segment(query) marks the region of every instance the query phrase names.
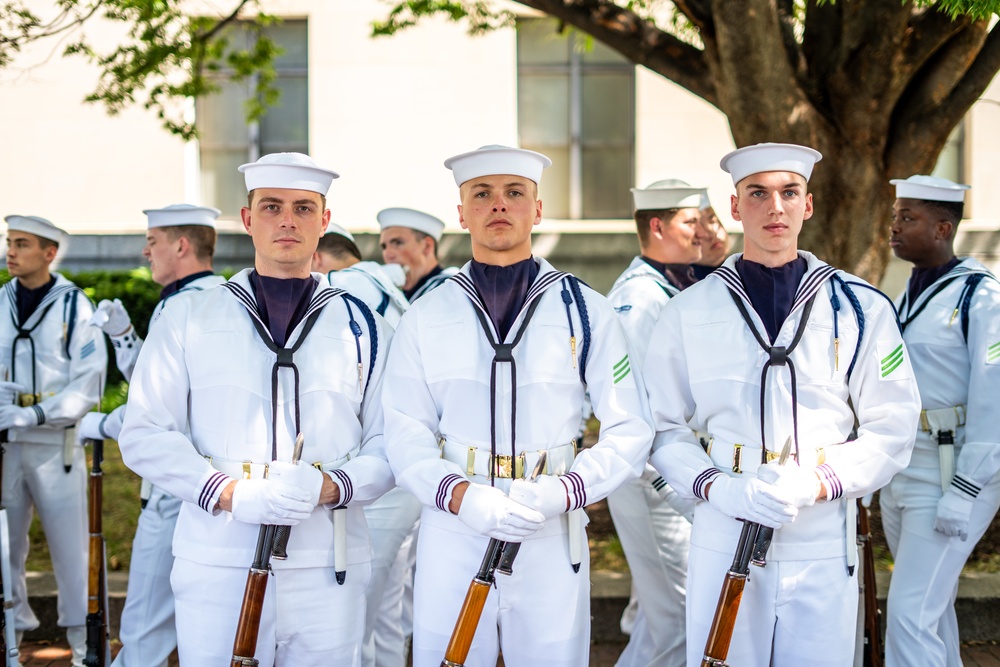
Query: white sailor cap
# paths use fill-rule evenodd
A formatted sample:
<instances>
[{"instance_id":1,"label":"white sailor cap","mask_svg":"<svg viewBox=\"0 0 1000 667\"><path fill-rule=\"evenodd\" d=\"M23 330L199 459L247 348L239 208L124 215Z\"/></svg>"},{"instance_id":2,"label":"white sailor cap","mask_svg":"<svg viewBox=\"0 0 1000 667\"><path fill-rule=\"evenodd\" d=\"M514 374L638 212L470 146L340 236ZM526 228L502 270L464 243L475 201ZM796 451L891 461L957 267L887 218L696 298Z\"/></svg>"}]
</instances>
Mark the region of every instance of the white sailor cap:
<instances>
[{"instance_id":1,"label":"white sailor cap","mask_svg":"<svg viewBox=\"0 0 1000 667\"><path fill-rule=\"evenodd\" d=\"M527 178L538 184L541 178L543 170L552 164L551 160L543 154L528 150L498 145L487 145L473 151L460 154L447 159L444 163L445 168L452 169L456 184L460 186L467 181L481 176L509 174Z\"/></svg>"},{"instance_id":2,"label":"white sailor cap","mask_svg":"<svg viewBox=\"0 0 1000 667\"><path fill-rule=\"evenodd\" d=\"M660 210L686 208L702 208L702 202L707 200L707 192L705 188L692 186L686 182L679 179L666 179L655 182L644 188L631 188L635 210Z\"/></svg>"},{"instance_id":3,"label":"white sailor cap","mask_svg":"<svg viewBox=\"0 0 1000 667\"><path fill-rule=\"evenodd\" d=\"M19 231L29 233L39 237L47 239L59 244L63 243L68 238L68 233L57 227L49 221L43 218L35 216L9 215L4 218L8 226L8 231Z\"/></svg>"},{"instance_id":4,"label":"white sailor cap","mask_svg":"<svg viewBox=\"0 0 1000 667\"><path fill-rule=\"evenodd\" d=\"M348 230L341 226L335 223L330 222L325 233L328 234L337 234L342 236L346 238L352 242L355 242L355 238L353 236Z\"/></svg>"},{"instance_id":5,"label":"white sailor cap","mask_svg":"<svg viewBox=\"0 0 1000 667\"><path fill-rule=\"evenodd\" d=\"M403 227L417 230L434 238L435 242L439 242L445 225L443 221L429 214L412 209L398 208L388 208L381 211L376 216L381 230L391 227Z\"/></svg>"},{"instance_id":6,"label":"white sailor cap","mask_svg":"<svg viewBox=\"0 0 1000 667\"><path fill-rule=\"evenodd\" d=\"M889 184L896 185L896 198L909 198L923 200L951 202L964 202L965 191L970 189L969 185L959 184L943 178L924 175L913 175L906 179L891 179Z\"/></svg>"},{"instance_id":7,"label":"white sailor cap","mask_svg":"<svg viewBox=\"0 0 1000 667\"><path fill-rule=\"evenodd\" d=\"M309 156L299 153L288 152L264 155L255 162L241 165L238 169L244 176L248 193L259 188L272 188L313 191L326 197L333 179L338 178L339 174L331 170L320 167Z\"/></svg>"},{"instance_id":8,"label":"white sailor cap","mask_svg":"<svg viewBox=\"0 0 1000 667\"><path fill-rule=\"evenodd\" d=\"M143 211L148 221L148 229L163 227L190 225L208 226L214 228L216 219L221 213L217 208L197 206L189 204L177 204L158 209L148 209Z\"/></svg>"},{"instance_id":9,"label":"white sailor cap","mask_svg":"<svg viewBox=\"0 0 1000 667\"><path fill-rule=\"evenodd\" d=\"M822 159L822 154L811 148L794 144L772 143L762 143L738 149L729 153L722 158L720 165L723 170L731 174L735 185L748 176L758 173L779 171L796 173L802 176L808 181L811 175L814 164Z\"/></svg>"}]
</instances>

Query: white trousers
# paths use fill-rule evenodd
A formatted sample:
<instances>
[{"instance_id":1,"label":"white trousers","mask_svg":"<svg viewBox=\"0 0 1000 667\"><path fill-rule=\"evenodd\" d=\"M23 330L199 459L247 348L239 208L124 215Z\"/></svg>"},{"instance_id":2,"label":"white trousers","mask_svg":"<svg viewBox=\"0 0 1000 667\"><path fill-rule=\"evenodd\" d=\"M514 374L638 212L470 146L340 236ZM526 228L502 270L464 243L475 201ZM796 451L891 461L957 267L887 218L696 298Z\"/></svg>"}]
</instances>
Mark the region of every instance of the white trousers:
<instances>
[{"instance_id":1,"label":"white trousers","mask_svg":"<svg viewBox=\"0 0 1000 667\"><path fill-rule=\"evenodd\" d=\"M173 593L170 586L170 576L173 565L172 540L178 515L182 501L154 487L146 506L140 513L133 543L126 599L121 619L119 636L123 646L113 663L113 667L146 667L167 666L170 653L178 646L175 626Z\"/></svg>"},{"instance_id":2,"label":"white trousers","mask_svg":"<svg viewBox=\"0 0 1000 667\"><path fill-rule=\"evenodd\" d=\"M571 566L566 534L557 534L524 541L513 565L513 575L497 575L495 588L490 590L465 666L470 667L495 667L500 648L507 666L585 667L589 663L590 639L590 596L589 557L586 552L579 572L575 573ZM489 539L448 530L422 520L419 534L414 593L413 667L439 667L471 581L479 570ZM583 535L583 549L588 548Z\"/></svg>"},{"instance_id":3,"label":"white trousers","mask_svg":"<svg viewBox=\"0 0 1000 667\"><path fill-rule=\"evenodd\" d=\"M366 564L352 564L344 585L337 585L333 568L278 569L268 578L255 656L261 667L359 667L364 621L364 589L370 577L370 566ZM210 566L176 558L171 577L175 598L179 659L183 667L216 667L231 663L235 634L249 566L235 567Z\"/></svg>"},{"instance_id":4,"label":"white trousers","mask_svg":"<svg viewBox=\"0 0 1000 667\"><path fill-rule=\"evenodd\" d=\"M743 592L727 661L735 667L843 667L853 664L858 600L857 573L849 577L845 557L806 561L769 561L764 569L750 565L750 575ZM712 551L692 545L689 556L687 609L687 663L689 667L699 667L726 573L732 564L733 554Z\"/></svg>"},{"instance_id":5,"label":"white trousers","mask_svg":"<svg viewBox=\"0 0 1000 667\"><path fill-rule=\"evenodd\" d=\"M626 483L608 497L608 506L626 557L632 577L632 601L636 602L637 610L631 625L630 640L616 663L617 667L683 667L686 659L685 626L685 596L691 524L667 503L646 480L639 478ZM627 622L623 617L623 631Z\"/></svg>"},{"instance_id":6,"label":"white trousers","mask_svg":"<svg viewBox=\"0 0 1000 667\"><path fill-rule=\"evenodd\" d=\"M29 545L28 536L33 510L37 510L48 544L58 589L58 624L63 627L82 626L86 621L88 586L88 534L86 492L88 476L84 451L79 447L75 448L72 468L68 474L63 468L63 446L31 443L6 443L3 465L2 495L9 521L12 591L17 631L34 630L40 623L29 605L25 571Z\"/></svg>"},{"instance_id":7,"label":"white trousers","mask_svg":"<svg viewBox=\"0 0 1000 667\"><path fill-rule=\"evenodd\" d=\"M420 516L421 504L412 494L397 486L372 504L363 508L371 536L373 553L371 581L366 591L367 607L362 667L403 667L405 663L405 635L402 619L406 582L413 572L408 550L402 548Z\"/></svg>"},{"instance_id":8,"label":"white trousers","mask_svg":"<svg viewBox=\"0 0 1000 667\"><path fill-rule=\"evenodd\" d=\"M906 477L898 475L880 493L879 499L884 531L894 559L894 567L887 600L885 667L920 665L928 667L942 666L961 667L958 627L954 606L959 576L971 552L990 524L1000 506L1000 481L995 480L984 487L973 504L967 541L943 535L933 529L938 501L942 495L937 468L926 471L909 470Z\"/></svg>"}]
</instances>

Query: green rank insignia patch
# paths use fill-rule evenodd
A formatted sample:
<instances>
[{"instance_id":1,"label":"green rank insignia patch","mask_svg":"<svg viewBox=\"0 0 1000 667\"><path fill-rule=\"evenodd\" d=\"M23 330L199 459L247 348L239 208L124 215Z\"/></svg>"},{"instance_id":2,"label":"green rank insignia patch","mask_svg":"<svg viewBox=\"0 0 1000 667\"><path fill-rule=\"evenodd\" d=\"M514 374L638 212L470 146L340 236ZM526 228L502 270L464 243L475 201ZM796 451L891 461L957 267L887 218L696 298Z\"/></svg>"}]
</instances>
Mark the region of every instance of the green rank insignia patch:
<instances>
[{"instance_id":1,"label":"green rank insignia patch","mask_svg":"<svg viewBox=\"0 0 1000 667\"><path fill-rule=\"evenodd\" d=\"M1000 364L1000 341L988 346L987 350L986 361L987 364Z\"/></svg>"},{"instance_id":2,"label":"green rank insignia patch","mask_svg":"<svg viewBox=\"0 0 1000 667\"><path fill-rule=\"evenodd\" d=\"M618 384L622 380L630 374L630 364L628 355L626 354L622 359L613 366L613 378L614 384Z\"/></svg>"},{"instance_id":3,"label":"green rank insignia patch","mask_svg":"<svg viewBox=\"0 0 1000 667\"><path fill-rule=\"evenodd\" d=\"M880 362L881 368L881 376L883 379L887 377L901 365L904 359L903 343L901 343L888 354L882 357Z\"/></svg>"}]
</instances>

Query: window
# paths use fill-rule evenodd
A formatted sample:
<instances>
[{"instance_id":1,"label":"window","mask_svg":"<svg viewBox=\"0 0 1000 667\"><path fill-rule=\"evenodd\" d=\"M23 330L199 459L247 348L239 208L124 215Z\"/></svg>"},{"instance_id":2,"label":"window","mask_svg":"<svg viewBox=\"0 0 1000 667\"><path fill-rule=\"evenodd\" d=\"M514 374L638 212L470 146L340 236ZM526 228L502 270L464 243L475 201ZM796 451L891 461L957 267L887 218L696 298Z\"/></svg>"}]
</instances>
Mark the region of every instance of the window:
<instances>
[{"instance_id":1,"label":"window","mask_svg":"<svg viewBox=\"0 0 1000 667\"><path fill-rule=\"evenodd\" d=\"M246 199L243 175L236 171L239 165L256 160L262 155L275 152L308 152L307 59L307 21L286 21L262 28L247 23L234 28L230 38L232 44L239 48L252 46L260 29L284 51L274 60L277 76L274 84L281 92L281 99L258 121L247 123L244 103L254 92L256 82L252 80L234 82L225 78L229 72L224 70L219 73L220 92L197 101L196 114L199 131L201 190L203 203L220 209L225 216L237 216Z\"/></svg>"},{"instance_id":2,"label":"window","mask_svg":"<svg viewBox=\"0 0 1000 667\"><path fill-rule=\"evenodd\" d=\"M517 27L518 89L518 122L520 147L546 154L554 161L542 180L540 197L544 200L544 213L547 218L579 219L630 218L632 214L630 188L633 184L634 160L634 133L635 67L631 62L599 42L572 31L559 34L556 21L549 19L519 19Z\"/></svg>"},{"instance_id":3,"label":"window","mask_svg":"<svg viewBox=\"0 0 1000 667\"><path fill-rule=\"evenodd\" d=\"M964 120L957 125L948 138L939 156L932 175L938 177L946 178L958 183L962 183L964 178Z\"/></svg>"}]
</instances>

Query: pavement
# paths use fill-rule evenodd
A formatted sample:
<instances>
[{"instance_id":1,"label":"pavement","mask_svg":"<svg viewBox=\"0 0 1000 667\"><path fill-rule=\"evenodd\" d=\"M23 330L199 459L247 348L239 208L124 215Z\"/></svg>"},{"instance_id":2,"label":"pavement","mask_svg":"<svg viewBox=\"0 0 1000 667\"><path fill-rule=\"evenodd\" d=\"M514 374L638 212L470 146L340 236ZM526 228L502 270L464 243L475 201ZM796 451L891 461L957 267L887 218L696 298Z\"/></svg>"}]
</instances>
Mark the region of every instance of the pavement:
<instances>
[{"instance_id":1,"label":"pavement","mask_svg":"<svg viewBox=\"0 0 1000 667\"><path fill-rule=\"evenodd\" d=\"M1000 574L966 573L960 579L956 608L962 640L962 657L965 667L1000 667ZM619 618L627 602L631 584L629 574L597 571L592 573L592 636L591 667L613 667L627 640L618 627ZM55 582L51 573L28 573L28 584L32 606L42 624L38 630L28 633L22 648L21 662L26 667L70 667L69 650L55 622ZM119 619L127 585L127 574L119 572L108 572L111 637L117 637ZM891 573L878 572L879 600L883 607ZM118 644L112 643L112 652L117 652Z\"/></svg>"}]
</instances>

